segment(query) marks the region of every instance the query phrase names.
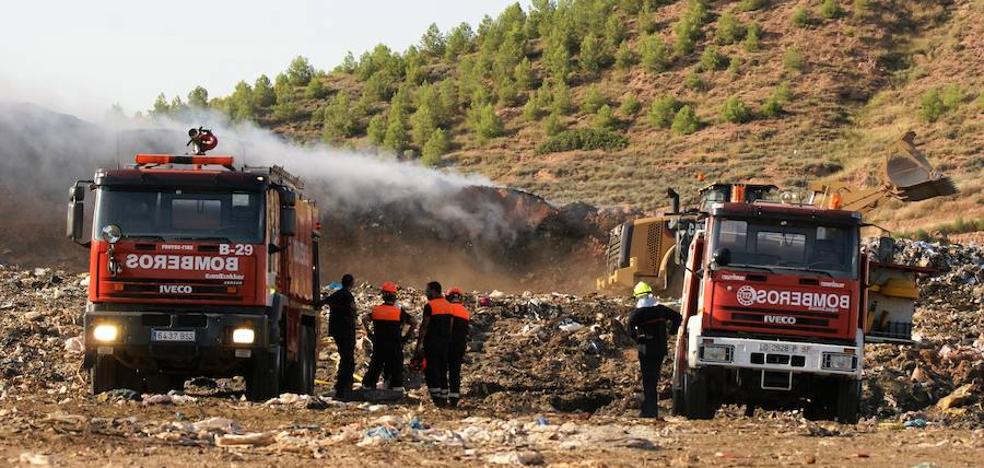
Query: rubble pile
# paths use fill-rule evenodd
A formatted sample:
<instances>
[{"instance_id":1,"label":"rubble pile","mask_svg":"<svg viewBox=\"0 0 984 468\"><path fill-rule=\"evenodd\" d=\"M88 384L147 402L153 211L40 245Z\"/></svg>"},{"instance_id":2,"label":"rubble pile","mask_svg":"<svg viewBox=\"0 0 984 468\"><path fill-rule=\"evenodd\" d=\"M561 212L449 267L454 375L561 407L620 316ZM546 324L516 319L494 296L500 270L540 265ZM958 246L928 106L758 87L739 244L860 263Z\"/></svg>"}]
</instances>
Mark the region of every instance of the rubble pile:
<instances>
[{"instance_id":1,"label":"rubble pile","mask_svg":"<svg viewBox=\"0 0 984 468\"><path fill-rule=\"evenodd\" d=\"M470 292L467 305L473 314L472 335L466 360L463 387L466 409L480 415L530 415L557 413L592 415L592 419L607 416L635 416L639 407L638 367L633 346L622 324L633 303L627 298L609 298L597 295L537 294L511 294ZM984 248L900 241L895 260L901 263L937 268L940 274L921 279L922 296L917 307L914 345L874 345L867 348L864 415L890 421L927 421L931 423L970 424L984 422L981 393L984 385L984 317L981 300L984 295ZM236 399L236 405L263 406L271 411L294 410L327 410L343 404L325 397L282 396L263 405L239 401L238 384L221 383L207 395L198 395L189 384L189 395L105 395L90 400L86 395L86 378L81 372L81 320L88 277L46 269L22 270L0 266L0 399L15 400L39 394L49 403L68 401L131 405L144 408L190 405L208 407L210 399ZM332 339L324 337L319 358L317 389L327 395L332 383L337 359ZM406 287L399 294L400 304L419 319L425 300L421 291ZM367 311L380 300L374 285L365 284L355 290L360 311ZM427 401L421 373L410 372L411 402ZM372 343L360 333L357 377L364 373ZM661 393L667 399L670 366L665 364ZM412 349L406 345L408 360Z\"/></svg>"},{"instance_id":2,"label":"rubble pile","mask_svg":"<svg viewBox=\"0 0 984 468\"><path fill-rule=\"evenodd\" d=\"M462 388L466 401L495 412L580 411L591 413L619 414L639 407L634 395L637 390L638 368L631 341L622 325L632 306L630 301L593 295L583 297L558 293L510 295L497 291L486 294L475 292L469 295L468 309L472 310L470 351L466 354ZM425 299L423 294L412 288L402 288L399 294L399 304L420 321ZM334 362L338 359L331 340L324 340L323 361L318 376L327 382L334 379ZM360 311L368 310L380 300L375 287L363 284L354 292ZM358 362L363 363L356 373L363 374L372 344L360 329ZM418 373L409 375L409 388L422 387L422 376Z\"/></svg>"},{"instance_id":3,"label":"rubble pile","mask_svg":"<svg viewBox=\"0 0 984 468\"><path fill-rule=\"evenodd\" d=\"M82 315L86 294L87 276L66 274L65 272L42 268L25 271L19 271L0 265L0 376L0 396L12 393L29 394L41 392L51 395L77 394L83 390L85 383L79 374L82 348Z\"/></svg>"},{"instance_id":4,"label":"rubble pile","mask_svg":"<svg viewBox=\"0 0 984 468\"><path fill-rule=\"evenodd\" d=\"M895 417L901 415L905 420L930 418L956 424L979 424L984 421L981 393L984 388L984 309L981 302L984 297L984 249L975 245L965 246L954 244L944 245L919 241L897 241L894 259L895 263L936 269L936 274L921 276L919 280L920 297L914 318L914 346L873 345L868 348L867 360L865 412L878 417Z\"/></svg>"}]
</instances>

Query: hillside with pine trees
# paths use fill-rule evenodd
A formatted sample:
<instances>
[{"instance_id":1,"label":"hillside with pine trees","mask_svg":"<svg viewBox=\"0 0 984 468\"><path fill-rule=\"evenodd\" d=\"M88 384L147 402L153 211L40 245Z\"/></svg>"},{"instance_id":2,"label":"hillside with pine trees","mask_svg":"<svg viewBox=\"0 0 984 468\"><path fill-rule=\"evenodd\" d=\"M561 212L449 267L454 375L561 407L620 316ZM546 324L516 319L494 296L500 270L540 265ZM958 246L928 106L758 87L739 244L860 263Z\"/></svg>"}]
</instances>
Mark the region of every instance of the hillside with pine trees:
<instances>
[{"instance_id":1,"label":"hillside with pine trees","mask_svg":"<svg viewBox=\"0 0 984 468\"><path fill-rule=\"evenodd\" d=\"M251 121L299 142L317 142L490 176L499 183L529 190L558 202L582 201L603 206L625 205L649 211L666 206L665 188L673 186L685 194L713 180L772 182L785 187L803 187L814 179L837 179L863 186L877 185L882 158L894 141L909 128L918 134L917 142L939 169L954 177L963 192L948 199L906 205L890 200L875 213L874 221L898 230L963 231L984 228L984 181L984 24L984 0L925 2L910 0L712 1L698 0L533 0L529 6L513 5L495 15L442 32L433 24L415 45L400 52L382 44L361 53L350 53L341 64L314 64L299 56L279 75L241 81L229 96L211 97L203 87L191 91L186 98L160 96L149 113L166 116L194 106L217 109L234 121Z\"/></svg>"}]
</instances>

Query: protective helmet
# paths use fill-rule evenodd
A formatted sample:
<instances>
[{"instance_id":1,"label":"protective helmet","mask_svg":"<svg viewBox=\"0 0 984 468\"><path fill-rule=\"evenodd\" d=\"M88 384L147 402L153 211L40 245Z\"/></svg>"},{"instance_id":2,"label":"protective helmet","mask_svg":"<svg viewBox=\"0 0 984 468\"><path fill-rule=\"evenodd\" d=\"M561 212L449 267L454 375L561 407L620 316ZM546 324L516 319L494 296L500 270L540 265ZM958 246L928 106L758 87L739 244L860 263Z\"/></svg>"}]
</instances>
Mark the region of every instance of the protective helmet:
<instances>
[{"instance_id":1,"label":"protective helmet","mask_svg":"<svg viewBox=\"0 0 984 468\"><path fill-rule=\"evenodd\" d=\"M382 284L381 288L381 292L386 293L396 293L398 288L396 284L392 282L386 282Z\"/></svg>"},{"instance_id":2,"label":"protective helmet","mask_svg":"<svg viewBox=\"0 0 984 468\"><path fill-rule=\"evenodd\" d=\"M633 293L635 297L643 296L648 294L652 294L653 291L651 287L648 283L640 281L635 287Z\"/></svg>"},{"instance_id":3,"label":"protective helmet","mask_svg":"<svg viewBox=\"0 0 984 468\"><path fill-rule=\"evenodd\" d=\"M449 291L448 289L447 295L459 295L459 296L463 295L463 293L461 289L457 287L452 287Z\"/></svg>"},{"instance_id":4,"label":"protective helmet","mask_svg":"<svg viewBox=\"0 0 984 468\"><path fill-rule=\"evenodd\" d=\"M460 302L461 298L462 298L463 294L461 289L457 287L453 287L447 291L446 296L447 299L452 302Z\"/></svg>"}]
</instances>

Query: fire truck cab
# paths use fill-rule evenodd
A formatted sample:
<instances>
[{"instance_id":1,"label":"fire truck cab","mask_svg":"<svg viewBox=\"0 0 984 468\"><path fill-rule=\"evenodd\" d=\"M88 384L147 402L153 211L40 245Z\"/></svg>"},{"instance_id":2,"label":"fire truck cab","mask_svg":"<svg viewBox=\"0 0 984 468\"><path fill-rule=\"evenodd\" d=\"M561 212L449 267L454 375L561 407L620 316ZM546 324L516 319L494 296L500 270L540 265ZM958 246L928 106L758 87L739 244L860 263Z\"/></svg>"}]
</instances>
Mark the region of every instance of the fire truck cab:
<instances>
[{"instance_id":1,"label":"fire truck cab","mask_svg":"<svg viewBox=\"0 0 984 468\"><path fill-rule=\"evenodd\" d=\"M686 222L694 225L693 235L682 248L687 248L681 311L685 321L677 336L672 390L674 412L695 419L711 418L722 403L746 404L748 409L803 407L806 417L854 423L858 420L865 341L875 341L871 336L896 331L888 338L907 343L911 334L914 272L878 263L863 253L860 245L861 213L804 204L729 196L711 200L705 195L704 204ZM900 295L885 288L880 293L894 295L890 300L876 300L868 295L878 276L881 283L913 285ZM866 318L878 310L884 318L880 324Z\"/></svg>"},{"instance_id":2,"label":"fire truck cab","mask_svg":"<svg viewBox=\"0 0 984 468\"><path fill-rule=\"evenodd\" d=\"M825 413L844 421L856 421L860 394L861 365L863 361L863 333L859 327L860 276L859 213L771 203L728 203L710 203L704 229L699 229L691 243L683 294L684 327L678 337L674 385L674 410L694 419L710 418L722 403L744 403L762 407L779 407L806 399L808 412Z\"/></svg>"},{"instance_id":3,"label":"fire truck cab","mask_svg":"<svg viewBox=\"0 0 984 468\"><path fill-rule=\"evenodd\" d=\"M234 169L232 156L182 156L141 154L131 168L99 170L92 181L77 181L70 190L68 237L90 249L88 299L84 313L85 367L89 369L92 394L123 388L157 393L183 388L186 379L197 376L220 377L244 376L248 399L263 400L285 391L312 394L319 329L318 211L315 202L302 196L303 182L277 166ZM83 234L86 192L92 191L95 199L91 238Z\"/></svg>"}]
</instances>

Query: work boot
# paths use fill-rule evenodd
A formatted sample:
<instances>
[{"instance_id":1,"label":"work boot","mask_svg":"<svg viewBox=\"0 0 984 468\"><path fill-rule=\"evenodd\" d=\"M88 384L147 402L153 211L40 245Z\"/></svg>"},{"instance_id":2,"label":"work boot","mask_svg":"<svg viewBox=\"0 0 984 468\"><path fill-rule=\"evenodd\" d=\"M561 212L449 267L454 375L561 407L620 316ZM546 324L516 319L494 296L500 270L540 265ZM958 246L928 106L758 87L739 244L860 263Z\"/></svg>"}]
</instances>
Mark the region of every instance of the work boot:
<instances>
[{"instance_id":1,"label":"work boot","mask_svg":"<svg viewBox=\"0 0 984 468\"><path fill-rule=\"evenodd\" d=\"M440 389L429 389L430 396L435 406L439 408L443 408L447 406L447 398L443 396Z\"/></svg>"},{"instance_id":2,"label":"work boot","mask_svg":"<svg viewBox=\"0 0 984 468\"><path fill-rule=\"evenodd\" d=\"M352 390L339 389L335 389L334 399L340 401L350 401L354 399L354 395Z\"/></svg>"}]
</instances>

